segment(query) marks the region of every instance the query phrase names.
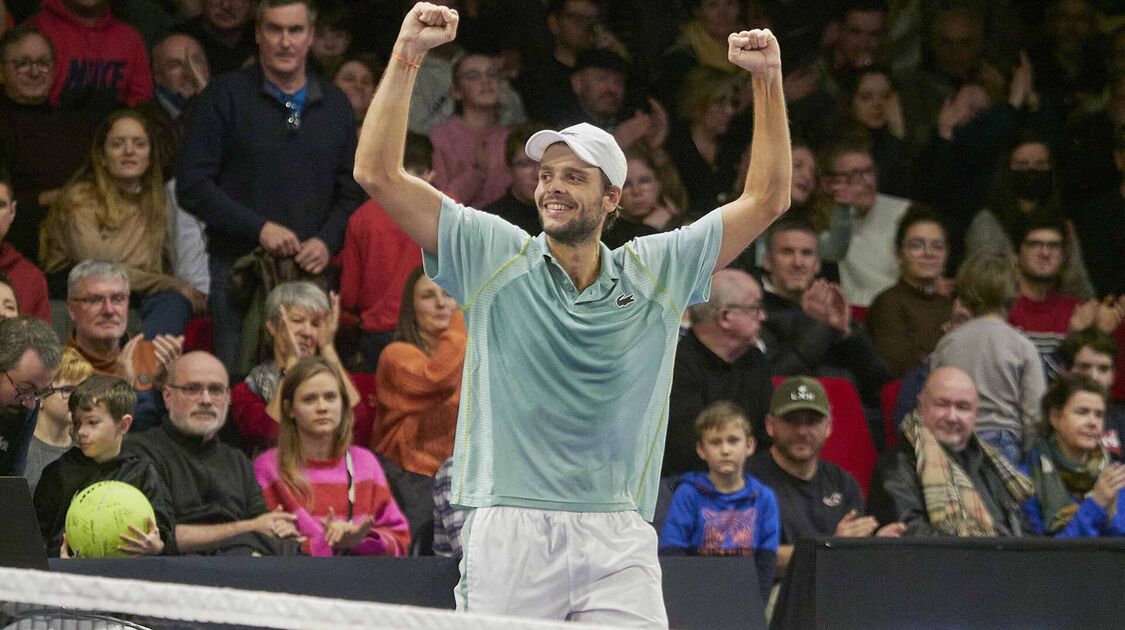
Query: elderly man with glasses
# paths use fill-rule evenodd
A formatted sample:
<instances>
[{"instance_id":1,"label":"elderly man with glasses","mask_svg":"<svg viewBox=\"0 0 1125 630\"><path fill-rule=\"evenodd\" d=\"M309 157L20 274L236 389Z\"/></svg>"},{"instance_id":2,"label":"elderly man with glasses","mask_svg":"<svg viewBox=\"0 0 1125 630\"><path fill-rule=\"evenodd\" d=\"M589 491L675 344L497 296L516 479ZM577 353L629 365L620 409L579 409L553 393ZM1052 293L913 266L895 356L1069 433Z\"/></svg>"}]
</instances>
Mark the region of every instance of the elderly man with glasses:
<instances>
[{"instance_id":1,"label":"elderly man with glasses","mask_svg":"<svg viewBox=\"0 0 1125 630\"><path fill-rule=\"evenodd\" d=\"M678 343L669 403L669 418L662 475L672 475L694 470L707 471L706 463L696 455L695 419L704 408L718 400L728 400L740 406L753 427L755 440L763 449L768 442L763 428L772 390L770 370L759 337L766 313L762 304L763 292L758 282L745 271L728 268L713 273L709 300L687 308L691 326Z\"/></svg>"},{"instance_id":2,"label":"elderly man with glasses","mask_svg":"<svg viewBox=\"0 0 1125 630\"><path fill-rule=\"evenodd\" d=\"M226 369L215 356L205 352L187 352L170 366L162 392L168 419L152 431L128 436L125 449L149 456L172 497L178 549L183 553L246 555L295 555L299 547L293 514L268 509L255 477L251 463L243 453L216 438L226 421L230 402L229 378Z\"/></svg>"},{"instance_id":3,"label":"elderly man with glasses","mask_svg":"<svg viewBox=\"0 0 1125 630\"><path fill-rule=\"evenodd\" d=\"M0 319L0 371L4 376L0 381L0 476L21 475L25 466L27 453L36 425L40 401L52 392L51 383L61 360L61 350L58 338L46 323L31 317Z\"/></svg>"},{"instance_id":4,"label":"elderly man with glasses","mask_svg":"<svg viewBox=\"0 0 1125 630\"><path fill-rule=\"evenodd\" d=\"M182 353L183 336L157 335L151 339L145 339L139 334L127 339L126 333L129 305L129 284L125 270L116 263L86 260L73 267L68 275L67 290L67 312L75 324L66 345L76 349L93 367L95 372L121 377L132 385L138 396L132 431L142 431L158 424L157 385L163 377L167 366Z\"/></svg>"}]
</instances>

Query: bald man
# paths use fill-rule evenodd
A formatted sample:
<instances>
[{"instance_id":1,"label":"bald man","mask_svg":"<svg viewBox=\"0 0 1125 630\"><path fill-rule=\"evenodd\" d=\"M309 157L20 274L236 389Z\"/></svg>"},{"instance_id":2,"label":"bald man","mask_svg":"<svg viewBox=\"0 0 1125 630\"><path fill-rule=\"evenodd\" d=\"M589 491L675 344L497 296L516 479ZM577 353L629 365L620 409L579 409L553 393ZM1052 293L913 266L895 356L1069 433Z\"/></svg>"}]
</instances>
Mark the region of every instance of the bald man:
<instances>
[{"instance_id":1,"label":"bald man","mask_svg":"<svg viewBox=\"0 0 1125 630\"><path fill-rule=\"evenodd\" d=\"M955 367L941 367L931 373L919 397L917 410L905 419L897 446L880 458L872 479L868 504L869 512L880 522L903 521L906 525L905 536L1024 536L1032 531L1020 506L1034 493L1031 481L990 445L978 439L974 432L979 401L976 385L967 373Z\"/></svg>"},{"instance_id":2,"label":"bald man","mask_svg":"<svg viewBox=\"0 0 1125 630\"><path fill-rule=\"evenodd\" d=\"M285 512L269 511L255 477L251 463L244 454L220 441L216 436L226 421L230 398L227 370L215 356L201 351L185 353L169 368L162 394L169 416L161 426L126 438L126 449L146 455L153 463L172 496L177 525L176 538L181 552L227 555L295 555L299 547L294 515Z\"/></svg>"},{"instance_id":3,"label":"bald man","mask_svg":"<svg viewBox=\"0 0 1125 630\"><path fill-rule=\"evenodd\" d=\"M677 474L691 470L706 471L706 465L695 453L694 419L704 407L717 400L728 400L742 407L751 423L759 448L769 447L763 424L772 391L769 368L759 343L759 333L766 314L762 307L762 288L754 278L744 271L727 268L712 274L712 287L709 300L688 308L691 328L678 343L670 400L669 419L662 475Z\"/></svg>"}]
</instances>

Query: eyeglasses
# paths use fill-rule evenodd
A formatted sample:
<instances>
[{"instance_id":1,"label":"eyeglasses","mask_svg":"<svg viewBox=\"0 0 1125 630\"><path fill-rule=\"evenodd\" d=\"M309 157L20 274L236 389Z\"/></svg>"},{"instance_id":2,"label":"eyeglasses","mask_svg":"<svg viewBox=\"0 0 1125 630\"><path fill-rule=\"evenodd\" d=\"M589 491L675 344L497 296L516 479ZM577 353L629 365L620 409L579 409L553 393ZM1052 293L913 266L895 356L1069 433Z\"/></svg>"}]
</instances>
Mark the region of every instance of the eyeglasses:
<instances>
[{"instance_id":1,"label":"eyeglasses","mask_svg":"<svg viewBox=\"0 0 1125 630\"><path fill-rule=\"evenodd\" d=\"M34 386L29 384L19 385L12 379L6 370L0 370L5 376L16 393L16 402L23 403L35 400L42 400L57 391L61 391L64 388L58 388L48 387L38 391ZM73 386L69 389L73 390Z\"/></svg>"},{"instance_id":2,"label":"eyeglasses","mask_svg":"<svg viewBox=\"0 0 1125 630\"><path fill-rule=\"evenodd\" d=\"M108 300L112 306L117 307L127 305L129 297L127 293L113 293L115 294L101 295L92 294L72 299L86 307L95 307L100 306Z\"/></svg>"},{"instance_id":3,"label":"eyeglasses","mask_svg":"<svg viewBox=\"0 0 1125 630\"><path fill-rule=\"evenodd\" d=\"M904 244L905 251L911 254L916 255L928 250L931 253L939 254L945 253L947 249L947 245L945 241L939 240L926 241L926 240L919 238L907 240Z\"/></svg>"},{"instance_id":4,"label":"eyeglasses","mask_svg":"<svg viewBox=\"0 0 1125 630\"><path fill-rule=\"evenodd\" d=\"M204 384L192 382L184 385L178 385L168 384L167 386L173 389L181 391L185 395L192 398L200 398L205 391L213 398L225 398L229 393L229 388L225 385L217 383Z\"/></svg>"},{"instance_id":5,"label":"eyeglasses","mask_svg":"<svg viewBox=\"0 0 1125 630\"><path fill-rule=\"evenodd\" d=\"M1050 252L1056 252L1062 249L1063 244L1062 240L1056 241L1039 240L1029 239L1023 241L1022 246L1032 249L1044 249Z\"/></svg>"},{"instance_id":6,"label":"eyeglasses","mask_svg":"<svg viewBox=\"0 0 1125 630\"><path fill-rule=\"evenodd\" d=\"M50 392L45 395L44 398L53 394L57 394L61 397L69 397L77 387L73 385L69 385L67 386L53 387Z\"/></svg>"},{"instance_id":7,"label":"eyeglasses","mask_svg":"<svg viewBox=\"0 0 1125 630\"><path fill-rule=\"evenodd\" d=\"M6 63L13 67L17 72L24 73L29 72L33 67L43 72L50 71L53 67L53 60L49 58L40 58L36 59L26 58L19 58L6 61Z\"/></svg>"},{"instance_id":8,"label":"eyeglasses","mask_svg":"<svg viewBox=\"0 0 1125 630\"><path fill-rule=\"evenodd\" d=\"M836 180L845 180L849 183L856 183L866 179L870 179L874 177L876 171L874 167L869 167L840 172L833 172L828 175Z\"/></svg>"}]
</instances>

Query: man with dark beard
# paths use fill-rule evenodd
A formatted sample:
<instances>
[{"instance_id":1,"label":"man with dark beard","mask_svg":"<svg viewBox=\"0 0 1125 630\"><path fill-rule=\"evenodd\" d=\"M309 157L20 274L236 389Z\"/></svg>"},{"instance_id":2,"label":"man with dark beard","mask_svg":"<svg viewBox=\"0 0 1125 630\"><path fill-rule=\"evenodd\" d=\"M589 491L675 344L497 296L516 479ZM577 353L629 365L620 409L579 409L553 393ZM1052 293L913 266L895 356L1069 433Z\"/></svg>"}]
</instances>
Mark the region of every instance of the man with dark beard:
<instances>
[{"instance_id":1,"label":"man with dark beard","mask_svg":"<svg viewBox=\"0 0 1125 630\"><path fill-rule=\"evenodd\" d=\"M831 432L832 422L827 393L816 379L796 375L783 381L773 393L764 426L773 444L767 449L762 449L747 461L747 471L774 491L780 508L782 532L777 557L777 575L784 575L798 539L817 536L858 537L877 536L897 537L906 527L898 522L881 525L875 518L863 515L864 507L860 486L850 474L831 463L820 459L820 454Z\"/></svg>"},{"instance_id":2,"label":"man with dark beard","mask_svg":"<svg viewBox=\"0 0 1125 630\"><path fill-rule=\"evenodd\" d=\"M533 134L524 147L528 157L539 162L535 200L544 230L536 238L498 217L460 205L404 171L402 162L409 98L418 68L429 50L454 39L459 18L454 10L420 2L405 17L389 65L364 122L355 162L355 179L420 246L428 275L463 305L469 335L453 465L451 504L471 508L462 532L464 572L455 593L459 609L620 625L666 626L654 529L644 522L654 516L676 339L685 306L707 299L712 272L725 266L789 206L791 162L777 40L767 31L744 31L728 37L728 59L751 73L755 96L754 141L745 191L739 198L679 231L639 238L613 251L598 241L607 215L616 210L627 169L625 156L611 135L589 124Z\"/></svg>"},{"instance_id":3,"label":"man with dark beard","mask_svg":"<svg viewBox=\"0 0 1125 630\"><path fill-rule=\"evenodd\" d=\"M299 547L294 514L268 510L250 462L243 453L217 440L218 432L226 421L229 404L228 375L220 361L209 353L197 351L184 354L169 369L163 395L168 412L168 420L154 429L127 437L126 448L150 458L171 495L176 524L176 538L180 553L294 555Z\"/></svg>"}]
</instances>

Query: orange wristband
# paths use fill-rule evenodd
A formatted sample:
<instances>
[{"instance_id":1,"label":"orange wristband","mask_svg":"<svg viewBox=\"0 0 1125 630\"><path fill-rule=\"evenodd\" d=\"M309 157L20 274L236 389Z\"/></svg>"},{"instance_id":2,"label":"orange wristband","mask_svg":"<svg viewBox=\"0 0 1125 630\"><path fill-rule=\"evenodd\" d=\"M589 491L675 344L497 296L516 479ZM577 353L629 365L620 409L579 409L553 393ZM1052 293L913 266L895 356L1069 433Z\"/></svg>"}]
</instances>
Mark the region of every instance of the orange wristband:
<instances>
[{"instance_id":1,"label":"orange wristband","mask_svg":"<svg viewBox=\"0 0 1125 630\"><path fill-rule=\"evenodd\" d=\"M411 61L393 52L390 55L392 59L399 61L404 64L414 69L420 69L420 64Z\"/></svg>"}]
</instances>

